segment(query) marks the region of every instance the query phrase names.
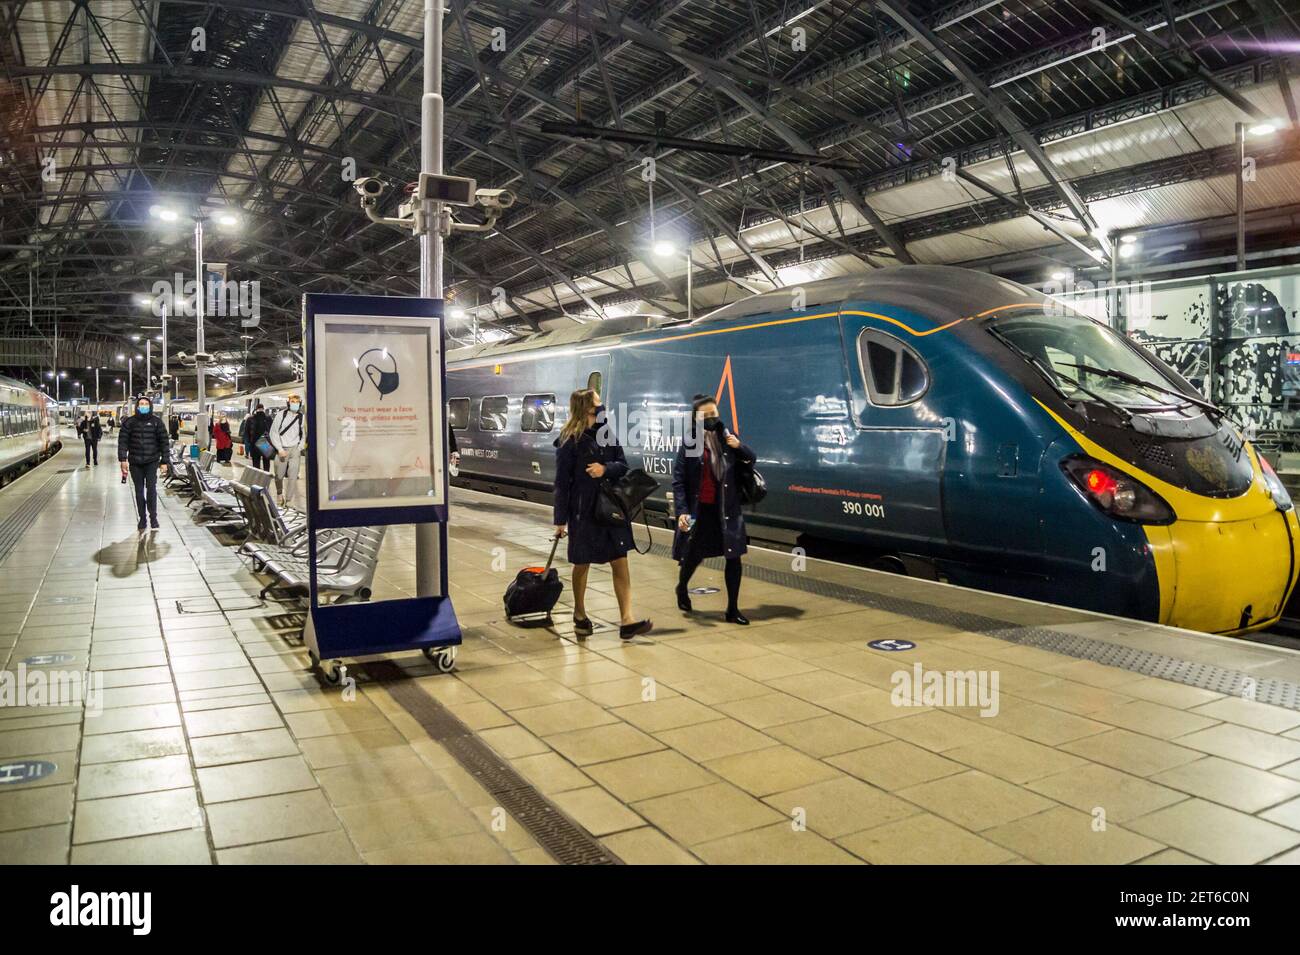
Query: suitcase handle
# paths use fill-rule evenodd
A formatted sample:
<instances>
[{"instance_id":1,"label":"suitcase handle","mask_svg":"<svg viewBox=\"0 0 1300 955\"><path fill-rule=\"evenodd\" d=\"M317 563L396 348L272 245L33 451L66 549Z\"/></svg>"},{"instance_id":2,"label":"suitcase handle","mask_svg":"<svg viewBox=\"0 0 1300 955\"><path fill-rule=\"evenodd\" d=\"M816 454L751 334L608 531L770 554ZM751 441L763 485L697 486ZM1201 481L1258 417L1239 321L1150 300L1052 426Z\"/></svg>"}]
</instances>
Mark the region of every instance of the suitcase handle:
<instances>
[{"instance_id":1,"label":"suitcase handle","mask_svg":"<svg viewBox=\"0 0 1300 955\"><path fill-rule=\"evenodd\" d=\"M548 572L553 562L558 545L562 538L557 534L553 539L553 545L545 568Z\"/></svg>"}]
</instances>

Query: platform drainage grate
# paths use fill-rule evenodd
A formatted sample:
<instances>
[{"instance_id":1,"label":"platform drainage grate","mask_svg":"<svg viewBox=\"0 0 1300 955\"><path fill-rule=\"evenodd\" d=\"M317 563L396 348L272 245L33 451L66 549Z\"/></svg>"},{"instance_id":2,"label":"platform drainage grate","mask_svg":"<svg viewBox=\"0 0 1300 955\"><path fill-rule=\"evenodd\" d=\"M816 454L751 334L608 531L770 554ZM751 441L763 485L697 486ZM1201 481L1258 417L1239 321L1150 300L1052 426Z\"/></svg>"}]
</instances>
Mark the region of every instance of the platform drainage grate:
<instances>
[{"instance_id":1,"label":"platform drainage grate","mask_svg":"<svg viewBox=\"0 0 1300 955\"><path fill-rule=\"evenodd\" d=\"M1237 670L1192 661L1048 628L1010 625L1006 621L899 597L819 580L812 576L745 564L744 577L795 590L969 631L1083 660L1088 660L1167 681L1300 711L1300 685L1287 681L1268 679L1261 680ZM671 559L671 547L656 543L651 550L652 555ZM719 557L705 561L705 565L717 571L724 565Z\"/></svg>"},{"instance_id":2,"label":"platform drainage grate","mask_svg":"<svg viewBox=\"0 0 1300 955\"><path fill-rule=\"evenodd\" d=\"M45 505L59 492L66 480L66 476L71 470L57 472L12 511L0 524L0 563L8 558L22 537L37 519Z\"/></svg>"},{"instance_id":3,"label":"platform drainage grate","mask_svg":"<svg viewBox=\"0 0 1300 955\"><path fill-rule=\"evenodd\" d=\"M391 661L365 663L364 670L370 678L382 684L389 693L425 730L432 739L442 744L453 757L534 839L556 862L573 865L602 865L621 864L621 860L603 846L592 836L562 813L453 714L407 678L403 670Z\"/></svg>"}]
</instances>

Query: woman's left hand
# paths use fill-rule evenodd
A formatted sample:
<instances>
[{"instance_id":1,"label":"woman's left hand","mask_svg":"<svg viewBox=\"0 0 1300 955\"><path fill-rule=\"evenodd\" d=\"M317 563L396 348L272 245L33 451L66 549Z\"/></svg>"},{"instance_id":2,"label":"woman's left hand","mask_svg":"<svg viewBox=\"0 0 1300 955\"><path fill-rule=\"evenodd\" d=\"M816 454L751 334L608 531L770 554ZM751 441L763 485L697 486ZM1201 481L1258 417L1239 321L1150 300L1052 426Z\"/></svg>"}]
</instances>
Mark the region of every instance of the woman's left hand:
<instances>
[{"instance_id":1,"label":"woman's left hand","mask_svg":"<svg viewBox=\"0 0 1300 955\"><path fill-rule=\"evenodd\" d=\"M734 449L739 447L741 443L739 439L733 434L728 433L726 436L725 441L728 447Z\"/></svg>"},{"instance_id":2,"label":"woman's left hand","mask_svg":"<svg viewBox=\"0 0 1300 955\"><path fill-rule=\"evenodd\" d=\"M586 467L586 472L590 477L598 479L603 477L606 472L606 468L602 463L593 462Z\"/></svg>"}]
</instances>

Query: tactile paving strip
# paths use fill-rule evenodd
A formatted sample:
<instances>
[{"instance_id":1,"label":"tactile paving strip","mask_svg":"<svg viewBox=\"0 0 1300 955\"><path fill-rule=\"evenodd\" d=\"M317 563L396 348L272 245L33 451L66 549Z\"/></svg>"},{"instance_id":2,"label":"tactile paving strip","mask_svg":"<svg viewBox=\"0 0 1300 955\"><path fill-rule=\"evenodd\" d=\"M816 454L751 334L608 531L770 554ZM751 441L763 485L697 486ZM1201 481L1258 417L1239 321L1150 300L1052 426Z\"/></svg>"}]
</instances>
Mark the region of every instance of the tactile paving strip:
<instances>
[{"instance_id":1,"label":"tactile paving strip","mask_svg":"<svg viewBox=\"0 0 1300 955\"><path fill-rule=\"evenodd\" d=\"M0 524L0 562L6 560L26 531L35 521L44 507L59 491L67 479L67 475L73 473L76 469L63 469L50 476L45 483L12 511Z\"/></svg>"},{"instance_id":2,"label":"tactile paving strip","mask_svg":"<svg viewBox=\"0 0 1300 955\"><path fill-rule=\"evenodd\" d=\"M423 727L431 738L442 744L456 760L558 863L573 865L604 865L621 864L621 860L561 812L443 705L408 680L403 670L391 661L365 663L364 670L370 678L383 684L388 693Z\"/></svg>"},{"instance_id":3,"label":"tactile paving strip","mask_svg":"<svg viewBox=\"0 0 1300 955\"><path fill-rule=\"evenodd\" d=\"M1274 679L1260 680L1238 670L1188 660L1043 627L1017 626L978 614L818 580L814 575L775 570L750 563L744 566L744 576L751 579L863 606L895 613L930 623L942 624L1079 659L1086 660L1177 683L1300 711L1300 684ZM655 543L651 554L671 559L671 547ZM723 567L720 558L704 562L714 570Z\"/></svg>"}]
</instances>

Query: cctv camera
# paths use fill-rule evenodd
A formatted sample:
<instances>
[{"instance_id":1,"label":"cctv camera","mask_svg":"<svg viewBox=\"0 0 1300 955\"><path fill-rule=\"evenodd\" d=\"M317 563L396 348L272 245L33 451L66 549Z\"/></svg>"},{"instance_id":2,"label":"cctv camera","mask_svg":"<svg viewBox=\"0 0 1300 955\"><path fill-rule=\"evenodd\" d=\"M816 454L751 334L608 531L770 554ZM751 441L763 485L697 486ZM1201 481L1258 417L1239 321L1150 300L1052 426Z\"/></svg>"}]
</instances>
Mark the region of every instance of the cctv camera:
<instances>
[{"instance_id":1,"label":"cctv camera","mask_svg":"<svg viewBox=\"0 0 1300 955\"><path fill-rule=\"evenodd\" d=\"M372 177L364 177L355 181L354 187L359 194L365 199L372 200L376 199L384 193L387 188L387 184L378 178Z\"/></svg>"},{"instance_id":2,"label":"cctv camera","mask_svg":"<svg viewBox=\"0 0 1300 955\"><path fill-rule=\"evenodd\" d=\"M475 196L477 202L486 209L493 210L503 210L511 207L515 201L515 194L509 190L503 189L477 189Z\"/></svg>"}]
</instances>

